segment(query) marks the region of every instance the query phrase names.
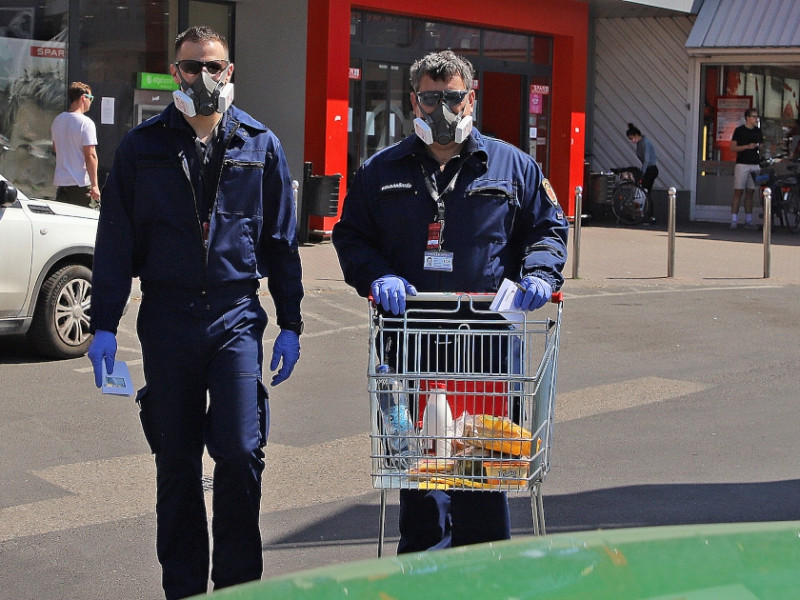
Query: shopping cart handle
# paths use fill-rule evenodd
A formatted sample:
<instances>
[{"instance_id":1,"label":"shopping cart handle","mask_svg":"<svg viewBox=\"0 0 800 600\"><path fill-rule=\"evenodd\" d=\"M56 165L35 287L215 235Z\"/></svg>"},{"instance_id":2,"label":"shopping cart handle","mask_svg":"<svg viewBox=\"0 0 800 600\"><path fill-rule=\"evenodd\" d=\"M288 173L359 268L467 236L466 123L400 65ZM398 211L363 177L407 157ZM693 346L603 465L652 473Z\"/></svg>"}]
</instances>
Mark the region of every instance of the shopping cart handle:
<instances>
[{"instance_id":1,"label":"shopping cart handle","mask_svg":"<svg viewBox=\"0 0 800 600\"><path fill-rule=\"evenodd\" d=\"M466 292L461 291L457 292L419 292L414 296L407 296L407 303L424 302L459 301L461 300L490 303L496 296L496 292Z\"/></svg>"},{"instance_id":2,"label":"shopping cart handle","mask_svg":"<svg viewBox=\"0 0 800 600\"><path fill-rule=\"evenodd\" d=\"M414 296L407 296L407 302L413 303L419 301L439 301L455 299L466 296L479 301L489 302L497 295L493 292L419 292ZM558 291L551 294L550 302L555 303L559 303L563 302L563 291ZM376 303L371 294L366 297L371 304L375 305Z\"/></svg>"}]
</instances>

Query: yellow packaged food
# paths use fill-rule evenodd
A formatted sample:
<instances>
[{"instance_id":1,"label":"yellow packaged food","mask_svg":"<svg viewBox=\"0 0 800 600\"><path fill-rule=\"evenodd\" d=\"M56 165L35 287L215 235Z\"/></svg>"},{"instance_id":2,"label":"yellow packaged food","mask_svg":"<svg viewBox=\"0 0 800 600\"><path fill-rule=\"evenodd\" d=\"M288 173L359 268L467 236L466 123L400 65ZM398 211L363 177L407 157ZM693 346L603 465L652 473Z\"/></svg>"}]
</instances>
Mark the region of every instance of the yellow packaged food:
<instances>
[{"instance_id":1,"label":"yellow packaged food","mask_svg":"<svg viewBox=\"0 0 800 600\"><path fill-rule=\"evenodd\" d=\"M483 414L468 417L464 421L464 434L467 439L463 441L513 456L530 456L532 447L532 433L526 429L514 423L508 417L499 417Z\"/></svg>"},{"instance_id":2,"label":"yellow packaged food","mask_svg":"<svg viewBox=\"0 0 800 600\"><path fill-rule=\"evenodd\" d=\"M529 462L524 460L517 461L483 461L483 468L488 478L486 483L496 486L521 488L527 484Z\"/></svg>"}]
</instances>

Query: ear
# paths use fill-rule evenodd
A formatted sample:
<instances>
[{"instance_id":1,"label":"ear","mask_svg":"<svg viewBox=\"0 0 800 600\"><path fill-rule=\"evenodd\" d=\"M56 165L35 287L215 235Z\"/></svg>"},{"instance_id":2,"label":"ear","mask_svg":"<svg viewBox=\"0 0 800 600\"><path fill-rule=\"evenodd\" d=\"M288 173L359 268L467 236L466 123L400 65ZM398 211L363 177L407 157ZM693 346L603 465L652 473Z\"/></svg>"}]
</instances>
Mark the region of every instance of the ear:
<instances>
[{"instance_id":1,"label":"ear","mask_svg":"<svg viewBox=\"0 0 800 600\"><path fill-rule=\"evenodd\" d=\"M174 64L170 64L169 66L169 70L174 82L178 85L180 86L181 85L181 81L179 77L177 72L177 68Z\"/></svg>"},{"instance_id":2,"label":"ear","mask_svg":"<svg viewBox=\"0 0 800 600\"><path fill-rule=\"evenodd\" d=\"M225 83L229 83L232 77L232 76L234 69L234 64L230 63L227 69L227 73L225 79Z\"/></svg>"},{"instance_id":3,"label":"ear","mask_svg":"<svg viewBox=\"0 0 800 600\"><path fill-rule=\"evenodd\" d=\"M476 93L474 89L471 89L467 96L467 105L468 109L464 114L472 114L474 111L476 99Z\"/></svg>"},{"instance_id":4,"label":"ear","mask_svg":"<svg viewBox=\"0 0 800 600\"><path fill-rule=\"evenodd\" d=\"M412 90L410 93L410 100L412 108L412 111L415 117L419 117L420 115L418 111L418 106L416 93Z\"/></svg>"}]
</instances>

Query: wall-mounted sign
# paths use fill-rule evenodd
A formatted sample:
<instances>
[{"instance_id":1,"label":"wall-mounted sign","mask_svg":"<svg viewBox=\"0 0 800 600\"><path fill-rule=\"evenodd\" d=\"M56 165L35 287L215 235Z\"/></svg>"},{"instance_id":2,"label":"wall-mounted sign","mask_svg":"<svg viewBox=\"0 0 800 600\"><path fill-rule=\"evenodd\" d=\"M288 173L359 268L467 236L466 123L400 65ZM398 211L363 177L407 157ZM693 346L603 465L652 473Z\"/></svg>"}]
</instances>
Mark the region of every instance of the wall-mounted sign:
<instances>
[{"instance_id":1,"label":"wall-mounted sign","mask_svg":"<svg viewBox=\"0 0 800 600\"><path fill-rule=\"evenodd\" d=\"M531 93L530 98L529 113L534 114L542 114L543 111L542 94L536 93Z\"/></svg>"},{"instance_id":2,"label":"wall-mounted sign","mask_svg":"<svg viewBox=\"0 0 800 600\"><path fill-rule=\"evenodd\" d=\"M157 73L139 72L137 75L137 88L140 89L163 90L168 90L170 91L178 89L179 86L175 83L171 75L162 73Z\"/></svg>"}]
</instances>

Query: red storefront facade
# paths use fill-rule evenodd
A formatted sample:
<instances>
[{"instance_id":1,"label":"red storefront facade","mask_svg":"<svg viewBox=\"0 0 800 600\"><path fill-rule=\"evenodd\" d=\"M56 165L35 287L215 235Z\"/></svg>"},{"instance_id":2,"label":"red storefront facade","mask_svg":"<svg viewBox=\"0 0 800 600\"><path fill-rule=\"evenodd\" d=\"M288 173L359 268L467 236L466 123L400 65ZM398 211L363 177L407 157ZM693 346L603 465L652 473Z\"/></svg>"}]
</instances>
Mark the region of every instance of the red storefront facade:
<instances>
[{"instance_id":1,"label":"red storefront facade","mask_svg":"<svg viewBox=\"0 0 800 600\"><path fill-rule=\"evenodd\" d=\"M407 0L399 10L396 4L385 0L353 2L349 0L308 0L308 15L305 115L305 161L313 163L315 172L324 175L348 173L348 137L354 134L353 122L363 117L351 95L351 38L356 28L353 15L359 11L449 23L485 31L506 32L552 39L549 85L535 87L533 78L521 79L524 86L518 96L522 114L541 112L537 105L545 93L547 105L546 136L538 138L537 127L528 127L523 121L520 131L530 131L532 153L542 165L541 156L546 156L545 174L552 182L567 213L574 215L575 187L583 184L584 160L586 81L589 23L588 3L565 0L541 0L534 3L522 0L507 0L453 4L433 4L416 0ZM311 216L310 229L324 233L330 231L338 216ZM479 101L484 100L488 116L493 110L506 110L499 107L492 108L504 94L482 97L479 92ZM495 60L493 69L501 72L495 78L503 76L505 62ZM346 191L344 178L340 190L339 211ZM483 76L478 68L478 81ZM508 64L511 72L516 65ZM537 144L546 148L533 148Z\"/></svg>"}]
</instances>

